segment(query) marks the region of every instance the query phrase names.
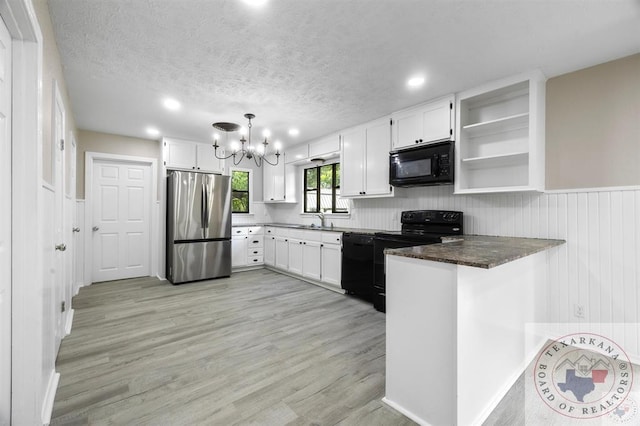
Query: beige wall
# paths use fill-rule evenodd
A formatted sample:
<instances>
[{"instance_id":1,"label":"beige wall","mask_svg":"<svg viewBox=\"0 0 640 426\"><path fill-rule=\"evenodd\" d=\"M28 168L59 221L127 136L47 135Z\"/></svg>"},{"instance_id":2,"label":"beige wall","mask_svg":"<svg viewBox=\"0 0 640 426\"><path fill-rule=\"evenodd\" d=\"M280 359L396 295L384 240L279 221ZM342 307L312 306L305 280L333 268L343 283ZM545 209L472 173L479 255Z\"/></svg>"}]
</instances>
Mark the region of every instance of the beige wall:
<instances>
[{"instance_id":1,"label":"beige wall","mask_svg":"<svg viewBox=\"0 0 640 426\"><path fill-rule=\"evenodd\" d=\"M90 131L84 130L79 130L77 134L78 145L77 156L77 186L76 190L78 199L85 199L85 152L95 152L151 158L157 158L158 174L161 175L160 168L162 165L162 154L160 142L153 140L143 139ZM161 185L158 185L158 190L160 190Z\"/></svg>"},{"instance_id":2,"label":"beige wall","mask_svg":"<svg viewBox=\"0 0 640 426\"><path fill-rule=\"evenodd\" d=\"M47 0L32 0L43 38L43 64L42 97L43 153L43 178L45 182L53 184L52 161L52 150L54 145L52 124L54 91L56 81L66 110L66 134L64 138L68 140L69 132L75 132L75 121L73 117L62 70L60 57L54 34L49 12ZM71 159L71 150L66 150L66 156L67 176L70 176Z\"/></svg>"},{"instance_id":3,"label":"beige wall","mask_svg":"<svg viewBox=\"0 0 640 426\"><path fill-rule=\"evenodd\" d=\"M640 185L640 54L631 56L549 79L547 83L546 101L546 189L590 188Z\"/></svg>"}]
</instances>

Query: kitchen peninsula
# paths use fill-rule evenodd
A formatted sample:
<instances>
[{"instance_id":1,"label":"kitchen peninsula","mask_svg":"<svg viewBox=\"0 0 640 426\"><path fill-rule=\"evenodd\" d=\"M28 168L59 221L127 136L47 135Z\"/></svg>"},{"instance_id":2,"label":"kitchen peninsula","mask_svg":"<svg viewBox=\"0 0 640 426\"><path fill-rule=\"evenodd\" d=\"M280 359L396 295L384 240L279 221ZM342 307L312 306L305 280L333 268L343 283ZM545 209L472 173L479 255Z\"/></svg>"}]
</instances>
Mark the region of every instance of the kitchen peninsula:
<instances>
[{"instance_id":1,"label":"kitchen peninsula","mask_svg":"<svg viewBox=\"0 0 640 426\"><path fill-rule=\"evenodd\" d=\"M386 403L421 424L440 425L468 425L481 423L523 371L533 354L527 352L542 343L541 337L526 333L526 324L545 321L545 295L548 249L564 244L563 240L477 236L463 236L443 240L442 244L386 250L387 302L386 331Z\"/></svg>"}]
</instances>

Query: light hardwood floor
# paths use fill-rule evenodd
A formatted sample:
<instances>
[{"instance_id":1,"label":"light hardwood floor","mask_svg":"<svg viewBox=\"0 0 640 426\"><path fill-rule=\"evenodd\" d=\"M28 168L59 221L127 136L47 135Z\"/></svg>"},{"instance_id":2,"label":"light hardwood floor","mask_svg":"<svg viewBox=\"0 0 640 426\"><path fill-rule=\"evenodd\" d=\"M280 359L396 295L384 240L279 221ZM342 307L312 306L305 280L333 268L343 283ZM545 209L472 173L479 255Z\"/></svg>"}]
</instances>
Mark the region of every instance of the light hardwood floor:
<instances>
[{"instance_id":1,"label":"light hardwood floor","mask_svg":"<svg viewBox=\"0 0 640 426\"><path fill-rule=\"evenodd\" d=\"M54 406L52 425L108 424L131 425L407 425L414 423L383 404L385 360L385 317L368 304L265 269L235 274L230 278L173 286L165 281L147 278L102 283L83 288L73 301L75 312L72 333L63 341L56 365L61 378Z\"/></svg>"}]
</instances>

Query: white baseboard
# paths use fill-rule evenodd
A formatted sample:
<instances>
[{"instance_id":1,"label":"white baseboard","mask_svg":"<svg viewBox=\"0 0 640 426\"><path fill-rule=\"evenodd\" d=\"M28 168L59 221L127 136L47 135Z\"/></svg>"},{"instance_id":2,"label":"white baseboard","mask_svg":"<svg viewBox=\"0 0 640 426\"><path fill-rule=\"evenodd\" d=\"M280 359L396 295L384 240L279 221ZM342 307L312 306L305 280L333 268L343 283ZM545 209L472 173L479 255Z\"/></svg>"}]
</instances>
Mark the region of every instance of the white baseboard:
<instances>
[{"instance_id":1,"label":"white baseboard","mask_svg":"<svg viewBox=\"0 0 640 426\"><path fill-rule=\"evenodd\" d=\"M345 294L345 290L316 280L310 279L306 277L294 274L288 273L290 272L280 270L264 264L264 268L274 272L278 273L298 279L306 282L335 292L341 294Z\"/></svg>"},{"instance_id":2,"label":"white baseboard","mask_svg":"<svg viewBox=\"0 0 640 426\"><path fill-rule=\"evenodd\" d=\"M65 326L65 336L69 335L71 332L74 314L75 313L74 309L70 309L70 310L67 316L67 320Z\"/></svg>"},{"instance_id":3,"label":"white baseboard","mask_svg":"<svg viewBox=\"0 0 640 426\"><path fill-rule=\"evenodd\" d=\"M382 402L390 407L395 410L422 426L433 426L421 418L392 401L383 396Z\"/></svg>"},{"instance_id":4,"label":"white baseboard","mask_svg":"<svg viewBox=\"0 0 640 426\"><path fill-rule=\"evenodd\" d=\"M55 396L60 377L60 374L54 371L51 372L45 393L43 402L42 415L42 424L46 426L50 425Z\"/></svg>"}]
</instances>

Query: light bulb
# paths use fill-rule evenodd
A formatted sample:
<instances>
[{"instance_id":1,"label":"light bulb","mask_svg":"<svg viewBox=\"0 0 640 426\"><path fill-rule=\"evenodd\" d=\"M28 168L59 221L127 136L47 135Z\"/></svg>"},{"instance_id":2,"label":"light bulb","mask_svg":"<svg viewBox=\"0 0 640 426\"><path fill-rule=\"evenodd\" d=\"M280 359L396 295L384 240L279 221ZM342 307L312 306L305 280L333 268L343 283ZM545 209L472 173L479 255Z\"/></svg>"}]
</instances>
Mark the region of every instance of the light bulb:
<instances>
[{"instance_id":1,"label":"light bulb","mask_svg":"<svg viewBox=\"0 0 640 426\"><path fill-rule=\"evenodd\" d=\"M230 145L233 152L237 152L239 148L239 142L233 140Z\"/></svg>"},{"instance_id":2,"label":"light bulb","mask_svg":"<svg viewBox=\"0 0 640 426\"><path fill-rule=\"evenodd\" d=\"M264 129L266 130L263 130L262 134L264 138L269 138L271 135L271 133L269 129Z\"/></svg>"},{"instance_id":3,"label":"light bulb","mask_svg":"<svg viewBox=\"0 0 640 426\"><path fill-rule=\"evenodd\" d=\"M256 150L260 155L264 155L265 151L265 148L263 144L259 144L261 145L258 145Z\"/></svg>"},{"instance_id":4,"label":"light bulb","mask_svg":"<svg viewBox=\"0 0 640 426\"><path fill-rule=\"evenodd\" d=\"M239 131L240 135L245 136L247 133L247 127L246 129L243 125L242 127L240 127Z\"/></svg>"},{"instance_id":5,"label":"light bulb","mask_svg":"<svg viewBox=\"0 0 640 426\"><path fill-rule=\"evenodd\" d=\"M280 151L282 147L282 143L278 140L274 142L274 148L277 150L275 151Z\"/></svg>"}]
</instances>

